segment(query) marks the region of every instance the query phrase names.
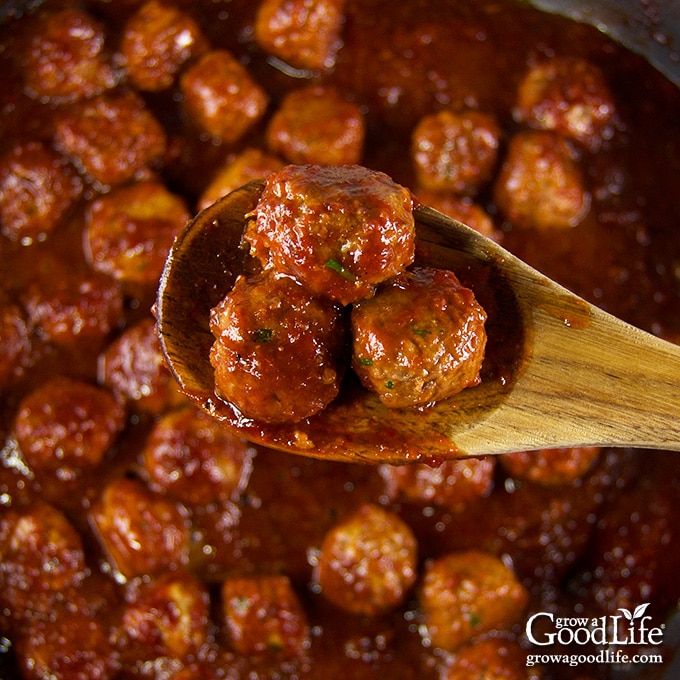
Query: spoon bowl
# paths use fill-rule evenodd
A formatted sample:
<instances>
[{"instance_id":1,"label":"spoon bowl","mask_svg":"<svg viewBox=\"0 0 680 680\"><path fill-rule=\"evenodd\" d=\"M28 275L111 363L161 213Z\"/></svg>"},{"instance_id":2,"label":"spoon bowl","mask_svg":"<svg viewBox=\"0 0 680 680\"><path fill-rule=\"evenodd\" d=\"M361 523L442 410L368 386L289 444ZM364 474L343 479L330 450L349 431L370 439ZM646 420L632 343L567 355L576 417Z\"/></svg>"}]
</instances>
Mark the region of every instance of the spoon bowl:
<instances>
[{"instance_id":1,"label":"spoon bowl","mask_svg":"<svg viewBox=\"0 0 680 680\"><path fill-rule=\"evenodd\" d=\"M209 327L210 310L229 292L238 274L258 272L259 264L241 243L247 214L255 208L265 181L257 180L235 190L198 214L186 227L171 249L161 279L155 309L160 342L169 366L185 394L207 412L249 440L276 449L312 457L350 462L435 464L448 458L563 447L606 446L680 450L680 348L612 317L560 286L476 231L422 204L415 207L417 264L452 270L471 289L487 312L488 345L480 385L428 406L397 409L386 407L349 372L339 397L321 412L300 422L272 425L246 418L237 408L214 395L214 373L208 357L214 340Z\"/></svg>"}]
</instances>

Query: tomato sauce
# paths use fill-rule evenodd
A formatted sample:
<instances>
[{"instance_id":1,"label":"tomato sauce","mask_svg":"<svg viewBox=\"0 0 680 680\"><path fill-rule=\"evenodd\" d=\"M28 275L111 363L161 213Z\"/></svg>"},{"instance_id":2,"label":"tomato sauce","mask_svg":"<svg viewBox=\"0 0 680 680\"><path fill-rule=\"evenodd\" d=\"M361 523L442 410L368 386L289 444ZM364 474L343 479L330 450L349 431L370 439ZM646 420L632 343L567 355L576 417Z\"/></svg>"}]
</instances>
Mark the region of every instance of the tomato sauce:
<instances>
[{"instance_id":1,"label":"tomato sauce","mask_svg":"<svg viewBox=\"0 0 680 680\"><path fill-rule=\"evenodd\" d=\"M454 503L436 491L430 496L400 491L379 468L295 457L242 443L231 493L202 502L186 493L181 501L144 469L151 434L162 415L186 404L168 380L138 402L128 395L106 377L101 359L127 331L148 323L156 291L146 275L123 281L93 270L82 245L91 203L111 190L76 166L84 186L51 232L29 243L0 235L0 318L5 365L0 361L0 582L0 676L31 678L70 654L59 677L152 678L392 678L403 680L453 677L459 650L442 650L422 636L424 621L419 579L394 608L368 617L347 612L324 596L317 573L324 538L364 504L378 505L408 525L417 543L418 579L431 560L479 550L511 565L529 600L522 618L502 626L499 635L522 647L521 656L538 651L523 637L525 620L533 612L550 611L559 616L605 616L649 602L648 612L659 626L680 599L680 469L673 453L603 449L585 474L548 485L485 462L486 482ZM619 121L614 138L595 152L580 152L581 166L592 204L586 216L575 228L525 230L510 223L496 205L492 185L485 182L473 200L486 211L503 246L587 300L640 327L672 341L680 337L679 269L680 91L641 59L591 28L506 1L418 0L347 0L335 66L326 73L295 67L261 49L253 35L258 2L175 2L199 24L207 45L231 51L267 95L268 112L236 141L221 141L199 129L183 106L179 86L135 93L167 134L165 149L138 169L134 182L156 180L182 199L191 212L224 160L248 147L264 147L266 121L287 93L312 83L333 87L362 111L367 132L361 164L384 172L406 187L418 182L410 154L411 133L423 116L444 109L476 109L494 117L500 127L500 157L522 125L512 114L520 81L530 64L560 56L586 59L601 69L615 99ZM61 473L22 452L15 433L17 414L27 398L53 378L66 377L113 391L126 407L125 422L106 451ZM39 12L75 6L67 0L47 0L25 15L0 24L0 156L22 143L54 146L59 125L79 107L78 101L42 102L24 89L24 56ZM270 619L306 616L306 628L295 618L295 644L236 644L229 631L248 626L249 635L265 635L238 606L252 596L223 605L226 582L271 600L283 593ZM125 74L116 54L127 20L140 3L91 0L78 4L103 26L105 60ZM109 502L150 541L139 548L145 560L116 565L107 522L99 522ZM142 621L151 608L171 610L175 593L185 593L186 618L169 626L179 637L144 638ZM606 678L612 669L602 665L546 665L543 678ZM44 571L54 555L64 571L56 587ZM99 86L117 91L128 88L123 75L114 88L108 70ZM36 539L24 549L15 547L20 536ZM126 349L116 349L114 364L123 365ZM92 654L72 661L90 643ZM182 470L188 489L194 471ZM115 504L116 493L135 505ZM54 526L61 540L46 540ZM565 323L584 323L577 313ZM263 586L276 574L272 591ZM292 591L301 607L288 603Z\"/></svg>"}]
</instances>

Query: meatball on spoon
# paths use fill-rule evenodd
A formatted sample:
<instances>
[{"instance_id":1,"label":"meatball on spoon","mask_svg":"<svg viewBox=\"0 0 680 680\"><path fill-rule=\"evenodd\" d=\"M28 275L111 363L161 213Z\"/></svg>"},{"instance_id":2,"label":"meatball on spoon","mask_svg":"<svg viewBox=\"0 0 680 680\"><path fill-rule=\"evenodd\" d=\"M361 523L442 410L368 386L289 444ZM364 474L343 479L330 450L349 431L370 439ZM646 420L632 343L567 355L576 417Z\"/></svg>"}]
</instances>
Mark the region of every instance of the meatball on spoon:
<instances>
[{"instance_id":1,"label":"meatball on spoon","mask_svg":"<svg viewBox=\"0 0 680 680\"><path fill-rule=\"evenodd\" d=\"M210 329L210 312L233 286L238 274L257 273L259 264L241 244L247 215L253 211L266 183L258 179L236 190L199 213L174 243L162 276L155 309L162 347L170 367L184 392L213 416L248 439L276 449L319 458L368 463L437 463L448 458L562 447L599 446L680 449L680 348L624 323L579 298L472 229L422 204L415 207L416 236L415 265L451 270L473 291L486 312L488 341L479 385L431 404L392 409L350 377L338 397L319 413L292 423L266 423L244 416L236 407L215 395L214 371L209 359L214 339Z\"/></svg>"}]
</instances>

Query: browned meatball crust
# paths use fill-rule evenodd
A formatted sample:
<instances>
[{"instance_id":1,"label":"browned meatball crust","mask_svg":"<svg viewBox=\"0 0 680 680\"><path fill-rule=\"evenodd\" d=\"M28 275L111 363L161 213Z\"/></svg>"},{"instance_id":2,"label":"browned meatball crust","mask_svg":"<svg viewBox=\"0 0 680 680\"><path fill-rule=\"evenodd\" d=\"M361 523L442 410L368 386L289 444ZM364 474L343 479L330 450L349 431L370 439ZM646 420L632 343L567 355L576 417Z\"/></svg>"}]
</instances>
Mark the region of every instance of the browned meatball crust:
<instances>
[{"instance_id":1,"label":"browned meatball crust","mask_svg":"<svg viewBox=\"0 0 680 680\"><path fill-rule=\"evenodd\" d=\"M284 575L264 575L260 576L227 578L221 587L222 605L225 627L228 632L231 645L239 654L250 655L259 655L268 654L284 658L294 657L302 653L309 645L309 630L306 615L288 577Z\"/></svg>"},{"instance_id":2,"label":"browned meatball crust","mask_svg":"<svg viewBox=\"0 0 680 680\"><path fill-rule=\"evenodd\" d=\"M4 235L25 245L42 240L55 228L82 191L82 182L72 167L67 164L66 159L41 142L35 141L16 146L0 160L0 227Z\"/></svg>"},{"instance_id":3,"label":"browned meatball crust","mask_svg":"<svg viewBox=\"0 0 680 680\"><path fill-rule=\"evenodd\" d=\"M374 297L355 305L351 314L353 341L352 366L365 387L377 393L383 403L393 408L426 403L446 398L468 387L478 384L486 347L485 314L471 290L463 286L451 271L417 267L396 277L382 286Z\"/></svg>"},{"instance_id":4,"label":"browned meatball crust","mask_svg":"<svg viewBox=\"0 0 680 680\"><path fill-rule=\"evenodd\" d=\"M28 44L22 56L24 82L28 93L36 97L61 101L87 98L111 88L117 84L119 78L105 52L105 35L103 27L92 15L75 8L67 8L53 12L46 12L38 16Z\"/></svg>"},{"instance_id":5,"label":"browned meatball crust","mask_svg":"<svg viewBox=\"0 0 680 680\"><path fill-rule=\"evenodd\" d=\"M546 486L572 483L581 478L592 468L600 454L600 447L573 447L509 453L499 456L499 461L504 469L511 475L519 479L525 479Z\"/></svg>"},{"instance_id":6,"label":"browned meatball crust","mask_svg":"<svg viewBox=\"0 0 680 680\"><path fill-rule=\"evenodd\" d=\"M145 181L117 188L95 200L88 211L84 245L87 259L94 269L124 282L146 285L156 285L160 277L167 255L174 240L189 219L189 212L183 199L172 193L161 183L154 181Z\"/></svg>"},{"instance_id":7,"label":"browned meatball crust","mask_svg":"<svg viewBox=\"0 0 680 680\"><path fill-rule=\"evenodd\" d=\"M549 229L574 227L582 221L590 207L590 194L586 189L583 176L568 140L552 132L540 131L524 131L516 134L510 141L506 157L494 186L495 199L500 210L512 224L521 228Z\"/></svg>"},{"instance_id":8,"label":"browned meatball crust","mask_svg":"<svg viewBox=\"0 0 680 680\"><path fill-rule=\"evenodd\" d=\"M334 64L337 51L341 45L341 30L344 19L343 11L346 0L263 0L258 10L255 25L255 38L264 49L295 67L309 69L330 69Z\"/></svg>"},{"instance_id":9,"label":"browned meatball crust","mask_svg":"<svg viewBox=\"0 0 680 680\"><path fill-rule=\"evenodd\" d=\"M211 351L210 360L215 370L216 393L239 409L245 416L266 422L296 422L321 410L337 395L344 370L346 327L340 309L332 302L312 296L292 278L266 273L252 279L239 276L232 290L211 313L211 330L216 339Z\"/></svg>"},{"instance_id":10,"label":"browned meatball crust","mask_svg":"<svg viewBox=\"0 0 680 680\"><path fill-rule=\"evenodd\" d=\"M495 168L499 144L500 130L493 116L474 111L460 113L444 110L424 117L417 125L412 136L412 155L418 180L424 188L436 191L450 191L460 194L474 194L491 176Z\"/></svg>"},{"instance_id":11,"label":"browned meatball crust","mask_svg":"<svg viewBox=\"0 0 680 680\"><path fill-rule=\"evenodd\" d=\"M519 620L528 601L528 592L518 580L512 570L498 557L475 550L453 553L427 562L421 584L420 601L423 612L425 625L423 631L432 645L453 652L460 646L477 636L495 629L508 629Z\"/></svg>"},{"instance_id":12,"label":"browned meatball crust","mask_svg":"<svg viewBox=\"0 0 680 680\"><path fill-rule=\"evenodd\" d=\"M267 143L270 149L291 163L302 164L337 165L355 164L361 162L365 133L365 126L361 109L357 104L344 100L339 92L332 87L311 86L290 92L283 100L279 108L271 118L266 131Z\"/></svg>"},{"instance_id":13,"label":"browned meatball crust","mask_svg":"<svg viewBox=\"0 0 680 680\"><path fill-rule=\"evenodd\" d=\"M26 461L34 472L56 475L61 479L71 478L84 469L93 468L98 465L125 425L125 411L108 390L83 381L61 376L48 381L26 396L21 402L13 425L18 444Z\"/></svg>"},{"instance_id":14,"label":"browned meatball crust","mask_svg":"<svg viewBox=\"0 0 680 680\"><path fill-rule=\"evenodd\" d=\"M596 151L602 143L613 136L616 124L616 107L608 84L601 69L584 59L570 57L552 58L529 69L519 86L517 102L514 112L516 118L534 128L552 130L577 141L591 151Z\"/></svg>"},{"instance_id":15,"label":"browned meatball crust","mask_svg":"<svg viewBox=\"0 0 680 680\"><path fill-rule=\"evenodd\" d=\"M410 191L394 182L385 174L358 166L324 167L326 166L289 166L269 177L255 212L255 219L246 230L246 237L258 259L278 271L295 277L311 292L346 304L371 296L376 284L395 275L412 262L415 248L415 228L412 210L413 198Z\"/></svg>"},{"instance_id":16,"label":"browned meatball crust","mask_svg":"<svg viewBox=\"0 0 680 680\"><path fill-rule=\"evenodd\" d=\"M354 513L335 525L324 537L318 563L318 582L325 597L339 607L351 613L373 616L390 610L402 602L416 579L417 559L417 541L410 527L395 513L373 504L365 504Z\"/></svg>"},{"instance_id":17,"label":"browned meatball crust","mask_svg":"<svg viewBox=\"0 0 680 680\"><path fill-rule=\"evenodd\" d=\"M247 442L223 427L221 423L194 407L189 406L166 413L156 422L142 451L144 469L152 486L186 503L205 504L219 500L227 500L237 496L247 483L254 451Z\"/></svg>"},{"instance_id":18,"label":"browned meatball crust","mask_svg":"<svg viewBox=\"0 0 680 680\"><path fill-rule=\"evenodd\" d=\"M179 79L186 110L197 126L212 136L227 142L234 142L241 138L263 115L268 103L268 98L264 91L254 80L242 64L228 50L213 50L206 53L194 64L189 67Z\"/></svg>"},{"instance_id":19,"label":"browned meatball crust","mask_svg":"<svg viewBox=\"0 0 680 680\"><path fill-rule=\"evenodd\" d=\"M169 87L173 84L176 75L186 61L205 52L208 48L208 42L195 20L188 14L169 3L157 0L148 0L126 21L120 47L130 81L141 90L158 91Z\"/></svg>"}]
</instances>

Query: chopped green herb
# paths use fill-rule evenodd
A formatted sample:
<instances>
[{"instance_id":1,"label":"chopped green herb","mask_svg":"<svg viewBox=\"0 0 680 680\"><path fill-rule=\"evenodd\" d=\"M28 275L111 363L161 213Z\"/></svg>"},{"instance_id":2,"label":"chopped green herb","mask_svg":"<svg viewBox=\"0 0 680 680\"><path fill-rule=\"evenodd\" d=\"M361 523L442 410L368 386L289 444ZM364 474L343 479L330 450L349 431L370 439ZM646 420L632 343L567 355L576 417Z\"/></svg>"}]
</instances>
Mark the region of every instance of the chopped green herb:
<instances>
[{"instance_id":1,"label":"chopped green herb","mask_svg":"<svg viewBox=\"0 0 680 680\"><path fill-rule=\"evenodd\" d=\"M431 332L427 329L413 328L412 331L415 335L424 336L428 335Z\"/></svg>"},{"instance_id":2,"label":"chopped green herb","mask_svg":"<svg viewBox=\"0 0 680 680\"><path fill-rule=\"evenodd\" d=\"M261 328L253 331L253 341L260 343L267 343L271 341L273 334L272 329L265 328Z\"/></svg>"},{"instance_id":3,"label":"chopped green herb","mask_svg":"<svg viewBox=\"0 0 680 680\"><path fill-rule=\"evenodd\" d=\"M326 267L338 273L344 278L350 281L355 281L357 277L350 271L335 259L329 259L325 264Z\"/></svg>"},{"instance_id":4,"label":"chopped green herb","mask_svg":"<svg viewBox=\"0 0 680 680\"><path fill-rule=\"evenodd\" d=\"M474 613L470 613L468 616L470 623L474 628L478 627L481 623L481 619L478 615Z\"/></svg>"},{"instance_id":5,"label":"chopped green herb","mask_svg":"<svg viewBox=\"0 0 680 680\"><path fill-rule=\"evenodd\" d=\"M373 360L369 357L360 357L359 360L360 365L365 366L372 366L373 364Z\"/></svg>"},{"instance_id":6,"label":"chopped green herb","mask_svg":"<svg viewBox=\"0 0 680 680\"><path fill-rule=\"evenodd\" d=\"M385 384L385 387L388 389L393 389L394 385L394 384L392 380L388 380Z\"/></svg>"}]
</instances>

